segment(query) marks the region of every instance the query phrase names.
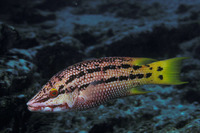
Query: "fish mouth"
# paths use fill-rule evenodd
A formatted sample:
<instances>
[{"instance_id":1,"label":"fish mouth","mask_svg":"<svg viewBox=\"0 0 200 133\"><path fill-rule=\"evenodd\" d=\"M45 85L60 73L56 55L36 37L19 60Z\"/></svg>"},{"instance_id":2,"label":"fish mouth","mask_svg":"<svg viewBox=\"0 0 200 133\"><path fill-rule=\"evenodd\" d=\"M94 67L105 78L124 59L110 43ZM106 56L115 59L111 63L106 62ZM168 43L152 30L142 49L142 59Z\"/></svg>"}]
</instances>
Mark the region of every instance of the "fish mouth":
<instances>
[{"instance_id":1,"label":"fish mouth","mask_svg":"<svg viewBox=\"0 0 200 133\"><path fill-rule=\"evenodd\" d=\"M63 112L67 110L67 106L65 105L60 104L58 105L51 105L43 106L45 105L41 106L43 105L37 103L33 103L32 101L27 103L28 109L29 111L34 112Z\"/></svg>"},{"instance_id":2,"label":"fish mouth","mask_svg":"<svg viewBox=\"0 0 200 133\"><path fill-rule=\"evenodd\" d=\"M54 110L54 108L50 106L34 106L28 105L28 110L34 112L53 112Z\"/></svg>"},{"instance_id":3,"label":"fish mouth","mask_svg":"<svg viewBox=\"0 0 200 133\"><path fill-rule=\"evenodd\" d=\"M27 102L28 110L32 112L49 112L53 111L53 107L49 106L44 105L46 104L36 102L34 99L31 99L31 100Z\"/></svg>"},{"instance_id":4,"label":"fish mouth","mask_svg":"<svg viewBox=\"0 0 200 133\"><path fill-rule=\"evenodd\" d=\"M42 107L38 107L30 106L29 104L28 109L30 111L38 111L42 110Z\"/></svg>"}]
</instances>

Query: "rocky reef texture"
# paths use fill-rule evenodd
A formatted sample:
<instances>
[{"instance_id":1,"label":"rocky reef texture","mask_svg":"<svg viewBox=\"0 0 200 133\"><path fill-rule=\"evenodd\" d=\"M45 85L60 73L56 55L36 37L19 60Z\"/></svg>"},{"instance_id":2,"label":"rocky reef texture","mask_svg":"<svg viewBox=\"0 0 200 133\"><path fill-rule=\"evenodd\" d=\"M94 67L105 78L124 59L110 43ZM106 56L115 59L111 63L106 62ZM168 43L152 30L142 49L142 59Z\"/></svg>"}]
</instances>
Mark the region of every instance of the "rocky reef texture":
<instances>
[{"instance_id":1,"label":"rocky reef texture","mask_svg":"<svg viewBox=\"0 0 200 133\"><path fill-rule=\"evenodd\" d=\"M109 133L113 132L118 133L176 133L200 133L200 84L199 80L200 74L200 2L199 0L168 0L164 1L156 0L142 0L138 1L134 0L124 1L125 0L114 1L104 0L100 1L90 0L38 0L34 1L20 0L8 0L0 3L0 96L0 133L45 133L48 131L50 133ZM132 96L111 101L106 104L94 109L78 112L71 112L51 114L45 113L32 113L27 110L26 103L42 86L54 74L68 66L83 60L106 56L117 56L146 57L158 59L165 59L173 57L190 57L190 59L184 61L181 76L184 81L190 81L186 84L177 86L161 86L153 85L144 87L155 92L146 95Z\"/></svg>"}]
</instances>

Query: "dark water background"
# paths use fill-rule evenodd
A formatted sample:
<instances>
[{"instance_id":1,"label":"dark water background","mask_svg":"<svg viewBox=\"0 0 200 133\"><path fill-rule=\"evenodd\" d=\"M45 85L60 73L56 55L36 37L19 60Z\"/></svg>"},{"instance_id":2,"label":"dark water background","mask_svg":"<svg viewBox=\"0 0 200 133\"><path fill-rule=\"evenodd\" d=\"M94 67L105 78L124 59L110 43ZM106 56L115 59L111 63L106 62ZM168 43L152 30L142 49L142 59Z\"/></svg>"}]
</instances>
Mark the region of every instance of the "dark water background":
<instances>
[{"instance_id":1,"label":"dark water background","mask_svg":"<svg viewBox=\"0 0 200 133\"><path fill-rule=\"evenodd\" d=\"M165 133L200 133L200 83L199 79L200 73L200 0L194 0L117 0L114 1L110 0L52 0L0 0L0 108L0 133L88 133ZM32 113L27 110L26 102L57 72L73 64L83 60L111 56L119 56L142 57L154 58L160 60L175 57L190 57L190 59L184 61L181 76L184 81L190 81L186 84L177 86L150 86L155 92L145 95L128 97L114 100L97 108L86 111L78 112L70 112L53 114L45 113Z\"/></svg>"}]
</instances>

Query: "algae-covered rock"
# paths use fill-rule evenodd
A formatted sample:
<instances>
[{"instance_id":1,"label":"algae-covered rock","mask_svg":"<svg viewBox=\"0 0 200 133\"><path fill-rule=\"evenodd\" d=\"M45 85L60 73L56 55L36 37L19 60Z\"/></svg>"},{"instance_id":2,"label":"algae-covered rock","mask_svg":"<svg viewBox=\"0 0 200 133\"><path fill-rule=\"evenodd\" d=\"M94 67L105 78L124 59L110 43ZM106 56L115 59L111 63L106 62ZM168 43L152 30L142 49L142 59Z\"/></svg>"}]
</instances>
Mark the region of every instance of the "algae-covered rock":
<instances>
[{"instance_id":1,"label":"algae-covered rock","mask_svg":"<svg viewBox=\"0 0 200 133\"><path fill-rule=\"evenodd\" d=\"M18 42L20 37L18 31L13 27L9 25L3 24L1 24L0 27L0 55L3 55L7 53L9 49L13 48Z\"/></svg>"},{"instance_id":2,"label":"algae-covered rock","mask_svg":"<svg viewBox=\"0 0 200 133\"><path fill-rule=\"evenodd\" d=\"M37 63L38 69L42 74L44 77L48 77L49 78L55 74L56 73L69 66L82 60L84 57L85 56L81 51L82 44L78 41L69 37L66 37L62 39L51 44L45 46L38 50L36 57L36 59L35 57Z\"/></svg>"},{"instance_id":3,"label":"algae-covered rock","mask_svg":"<svg viewBox=\"0 0 200 133\"><path fill-rule=\"evenodd\" d=\"M3 65L0 71L0 82L1 86L0 87L2 91L2 92L0 95L12 94L14 92L19 92L23 90L28 86L31 81L31 76L36 68L34 64L30 62L23 59L18 59L13 57L13 59L11 56L11 59L7 59L1 60L1 61Z\"/></svg>"}]
</instances>

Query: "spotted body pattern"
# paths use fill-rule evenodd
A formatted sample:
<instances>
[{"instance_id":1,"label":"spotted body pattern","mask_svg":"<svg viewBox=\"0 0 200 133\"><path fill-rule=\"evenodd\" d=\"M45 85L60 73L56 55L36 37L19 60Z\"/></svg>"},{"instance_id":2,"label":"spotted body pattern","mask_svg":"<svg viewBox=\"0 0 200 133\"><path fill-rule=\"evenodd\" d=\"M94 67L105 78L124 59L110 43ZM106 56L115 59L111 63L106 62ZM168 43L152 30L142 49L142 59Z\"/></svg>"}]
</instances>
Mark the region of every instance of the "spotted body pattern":
<instances>
[{"instance_id":1,"label":"spotted body pattern","mask_svg":"<svg viewBox=\"0 0 200 133\"><path fill-rule=\"evenodd\" d=\"M83 110L95 107L108 101L115 98L122 97L130 95L138 94L142 94L146 92L139 90L135 89L136 86L147 84L183 84L176 75L180 73L179 68L180 61L185 58L176 58L163 61L154 62L154 59L142 58L120 57L110 57L98 59L85 61L71 66L55 75L43 86L42 90L31 99L27 104L30 111L54 111L52 112L60 111ZM167 65L171 63L175 64L173 68ZM174 77L174 70L177 73ZM172 71L171 73L168 71Z\"/></svg>"}]
</instances>

